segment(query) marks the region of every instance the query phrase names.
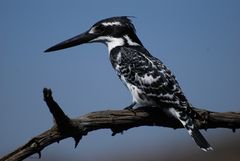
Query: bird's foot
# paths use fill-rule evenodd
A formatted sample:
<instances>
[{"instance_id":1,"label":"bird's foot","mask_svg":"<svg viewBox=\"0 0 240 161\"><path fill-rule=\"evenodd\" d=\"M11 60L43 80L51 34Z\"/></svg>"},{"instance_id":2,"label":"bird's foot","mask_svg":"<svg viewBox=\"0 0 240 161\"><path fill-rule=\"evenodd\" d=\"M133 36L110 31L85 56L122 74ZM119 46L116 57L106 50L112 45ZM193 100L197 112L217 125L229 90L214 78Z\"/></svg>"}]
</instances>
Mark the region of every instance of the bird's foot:
<instances>
[{"instance_id":1,"label":"bird's foot","mask_svg":"<svg viewBox=\"0 0 240 161\"><path fill-rule=\"evenodd\" d=\"M132 108L137 104L134 102L128 106L124 108L124 110L128 110L132 112L136 115L136 113L134 109Z\"/></svg>"}]
</instances>

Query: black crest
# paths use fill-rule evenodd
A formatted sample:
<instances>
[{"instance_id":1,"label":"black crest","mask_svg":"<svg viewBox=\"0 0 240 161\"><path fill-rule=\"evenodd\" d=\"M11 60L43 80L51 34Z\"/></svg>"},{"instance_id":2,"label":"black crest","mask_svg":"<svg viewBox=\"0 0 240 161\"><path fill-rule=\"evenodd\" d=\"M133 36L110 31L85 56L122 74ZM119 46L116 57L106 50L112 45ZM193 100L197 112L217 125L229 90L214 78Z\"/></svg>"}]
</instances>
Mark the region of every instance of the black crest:
<instances>
[{"instance_id":1,"label":"black crest","mask_svg":"<svg viewBox=\"0 0 240 161\"><path fill-rule=\"evenodd\" d=\"M131 30L135 32L136 32L136 30L133 24L131 19L129 18L135 18L132 16L115 16L117 17L112 17L104 19L96 23L94 26L96 26L103 23L111 23L118 22L120 23L122 27L126 27Z\"/></svg>"}]
</instances>

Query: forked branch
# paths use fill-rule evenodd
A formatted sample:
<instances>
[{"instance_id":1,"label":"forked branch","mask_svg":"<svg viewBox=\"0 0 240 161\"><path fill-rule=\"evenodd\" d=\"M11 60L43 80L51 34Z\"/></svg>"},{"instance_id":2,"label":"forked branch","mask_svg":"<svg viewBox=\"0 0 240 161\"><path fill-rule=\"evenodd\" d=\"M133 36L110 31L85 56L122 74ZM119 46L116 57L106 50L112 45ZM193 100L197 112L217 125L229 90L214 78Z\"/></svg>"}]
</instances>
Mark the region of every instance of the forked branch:
<instances>
[{"instance_id":1,"label":"forked branch","mask_svg":"<svg viewBox=\"0 0 240 161\"><path fill-rule=\"evenodd\" d=\"M53 143L58 142L66 138L70 137L74 138L75 142L75 147L77 146L81 138L86 135L90 132L95 130L102 129L111 129L113 136L118 133L122 133L122 132L131 128L142 126L159 126L173 128L182 128L182 125L173 117L159 108L148 107L144 107L137 109L133 111L127 110L111 110L92 112L74 119L70 119L63 111L57 103L53 99L51 90L45 88L43 91L44 99L47 105L55 120L55 125L46 131L39 135L31 139L24 145L20 147L14 151L1 158L0 161L5 161L22 160L38 152L40 158L41 156L41 152L44 148ZM197 120L197 124L198 128L202 129L217 128L227 128L232 129L234 133L236 129L240 128L240 112L213 112L198 108L194 109L200 114L201 118Z\"/></svg>"}]
</instances>

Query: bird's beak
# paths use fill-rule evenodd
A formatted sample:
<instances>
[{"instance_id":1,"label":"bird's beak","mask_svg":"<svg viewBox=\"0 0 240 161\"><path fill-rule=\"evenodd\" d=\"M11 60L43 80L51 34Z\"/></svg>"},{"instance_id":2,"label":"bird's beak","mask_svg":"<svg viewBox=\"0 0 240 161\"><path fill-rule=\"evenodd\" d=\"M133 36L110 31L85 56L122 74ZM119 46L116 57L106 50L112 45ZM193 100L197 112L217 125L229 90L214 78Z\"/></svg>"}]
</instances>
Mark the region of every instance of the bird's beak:
<instances>
[{"instance_id":1,"label":"bird's beak","mask_svg":"<svg viewBox=\"0 0 240 161\"><path fill-rule=\"evenodd\" d=\"M91 34L87 31L88 32L85 32L81 34L69 39L55 45L51 47L44 51L45 52L50 52L59 50L72 47L82 44L90 42L92 40L98 36L95 34Z\"/></svg>"}]
</instances>

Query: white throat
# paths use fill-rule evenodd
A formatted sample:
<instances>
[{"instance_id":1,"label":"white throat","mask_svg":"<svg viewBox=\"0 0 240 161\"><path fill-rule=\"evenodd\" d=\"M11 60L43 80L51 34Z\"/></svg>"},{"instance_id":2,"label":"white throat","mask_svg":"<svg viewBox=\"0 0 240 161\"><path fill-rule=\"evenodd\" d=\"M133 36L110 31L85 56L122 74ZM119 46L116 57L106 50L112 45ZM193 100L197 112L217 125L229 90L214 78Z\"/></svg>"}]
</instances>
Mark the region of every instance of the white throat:
<instances>
[{"instance_id":1,"label":"white throat","mask_svg":"<svg viewBox=\"0 0 240 161\"><path fill-rule=\"evenodd\" d=\"M123 46L124 44L124 39L122 38L117 38L109 37L109 41L107 41L105 42L108 48L109 53L110 55L110 51L114 48L118 46Z\"/></svg>"},{"instance_id":2,"label":"white throat","mask_svg":"<svg viewBox=\"0 0 240 161\"><path fill-rule=\"evenodd\" d=\"M116 38L109 36L99 36L101 37L97 37L97 38L92 40L91 42L101 42L107 45L109 53L110 55L110 51L114 48L118 46L123 46L124 44L124 38Z\"/></svg>"},{"instance_id":3,"label":"white throat","mask_svg":"<svg viewBox=\"0 0 240 161\"><path fill-rule=\"evenodd\" d=\"M119 38L115 38L110 36L103 36L97 37L97 38L92 40L91 42L101 42L107 45L109 54L110 54L110 51L114 48L116 47L125 45L125 43L126 43L131 46L139 46L139 44L135 42L133 42L127 35L123 35L125 36Z\"/></svg>"}]
</instances>

